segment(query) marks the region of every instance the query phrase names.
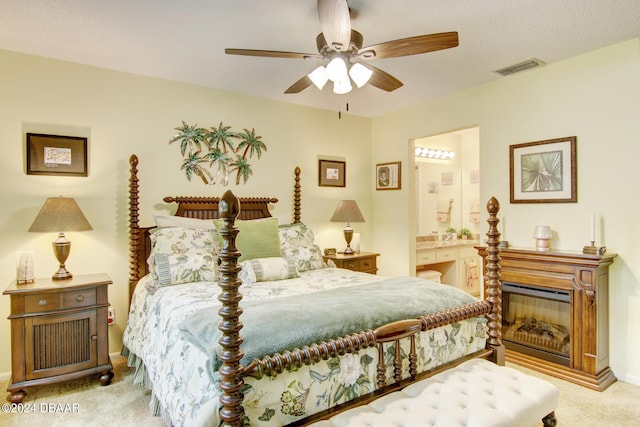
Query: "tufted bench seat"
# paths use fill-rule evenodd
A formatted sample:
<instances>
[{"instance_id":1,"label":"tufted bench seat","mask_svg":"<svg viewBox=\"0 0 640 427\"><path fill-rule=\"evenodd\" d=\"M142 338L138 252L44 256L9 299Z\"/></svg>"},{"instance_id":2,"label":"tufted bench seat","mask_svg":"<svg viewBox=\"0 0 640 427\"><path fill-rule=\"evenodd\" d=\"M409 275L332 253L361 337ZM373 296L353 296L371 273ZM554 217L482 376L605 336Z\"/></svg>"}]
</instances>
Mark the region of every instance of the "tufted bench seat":
<instances>
[{"instance_id":1,"label":"tufted bench seat","mask_svg":"<svg viewBox=\"0 0 640 427\"><path fill-rule=\"evenodd\" d=\"M351 409L333 416L330 419L311 424L316 427L355 427L359 426L386 427L421 427L425 426L452 427L462 426L475 427L501 426L508 427L532 427L542 418L544 426L556 426L554 412L558 404L559 392L555 386L541 379L527 375L508 367L500 366L483 359L473 359L453 368L412 384L399 391L380 397L367 405Z\"/></svg>"}]
</instances>

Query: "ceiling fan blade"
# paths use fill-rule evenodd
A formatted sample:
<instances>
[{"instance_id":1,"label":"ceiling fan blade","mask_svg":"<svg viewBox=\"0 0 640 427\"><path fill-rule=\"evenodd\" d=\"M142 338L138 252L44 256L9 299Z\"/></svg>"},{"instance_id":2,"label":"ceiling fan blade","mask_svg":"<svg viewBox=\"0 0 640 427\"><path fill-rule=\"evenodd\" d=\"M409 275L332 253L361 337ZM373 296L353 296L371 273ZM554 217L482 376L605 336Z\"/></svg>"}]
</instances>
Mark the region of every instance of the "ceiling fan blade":
<instances>
[{"instance_id":1,"label":"ceiling fan blade","mask_svg":"<svg viewBox=\"0 0 640 427\"><path fill-rule=\"evenodd\" d=\"M371 69L373 73L368 82L368 84L383 90L390 92L395 90L403 86L403 83L396 78L390 74L376 67L366 64L366 67Z\"/></svg>"},{"instance_id":2,"label":"ceiling fan blade","mask_svg":"<svg viewBox=\"0 0 640 427\"><path fill-rule=\"evenodd\" d=\"M305 75L289 87L284 93L287 94L293 94L298 93L305 89L313 84L313 83L310 78L306 75Z\"/></svg>"},{"instance_id":3,"label":"ceiling fan blade","mask_svg":"<svg viewBox=\"0 0 640 427\"><path fill-rule=\"evenodd\" d=\"M346 0L317 0L318 15L322 31L329 47L337 51L347 51L349 48L351 33L351 26L349 8Z\"/></svg>"},{"instance_id":4,"label":"ceiling fan blade","mask_svg":"<svg viewBox=\"0 0 640 427\"><path fill-rule=\"evenodd\" d=\"M303 59L324 59L321 55L316 54L302 53L291 52L277 51L265 50L243 49L228 48L224 50L226 54L236 55L253 56L263 57L280 58Z\"/></svg>"},{"instance_id":5,"label":"ceiling fan blade","mask_svg":"<svg viewBox=\"0 0 640 427\"><path fill-rule=\"evenodd\" d=\"M419 54L451 48L458 46L458 32L446 32L412 37L382 43L365 47L358 51L358 55L363 59L371 59L392 58Z\"/></svg>"}]
</instances>

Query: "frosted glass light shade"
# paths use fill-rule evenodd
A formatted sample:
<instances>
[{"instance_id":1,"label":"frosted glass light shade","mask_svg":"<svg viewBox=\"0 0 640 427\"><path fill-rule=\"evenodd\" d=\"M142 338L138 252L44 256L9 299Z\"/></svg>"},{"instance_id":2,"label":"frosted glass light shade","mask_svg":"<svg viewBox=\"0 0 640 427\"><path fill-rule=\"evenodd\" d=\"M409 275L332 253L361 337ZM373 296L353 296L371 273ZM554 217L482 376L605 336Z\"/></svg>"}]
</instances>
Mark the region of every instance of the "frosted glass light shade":
<instances>
[{"instance_id":1,"label":"frosted glass light shade","mask_svg":"<svg viewBox=\"0 0 640 427\"><path fill-rule=\"evenodd\" d=\"M324 66L319 66L310 73L309 72L308 76L315 86L321 91L328 80L327 72Z\"/></svg>"},{"instance_id":2,"label":"frosted glass light shade","mask_svg":"<svg viewBox=\"0 0 640 427\"><path fill-rule=\"evenodd\" d=\"M340 57L335 57L327 64L326 69L327 75L330 80L334 82L348 80L347 68L344 60Z\"/></svg>"},{"instance_id":3,"label":"frosted glass light shade","mask_svg":"<svg viewBox=\"0 0 640 427\"><path fill-rule=\"evenodd\" d=\"M369 80L374 71L360 63L355 63L348 72L354 82L359 89L366 84Z\"/></svg>"},{"instance_id":4,"label":"frosted glass light shade","mask_svg":"<svg viewBox=\"0 0 640 427\"><path fill-rule=\"evenodd\" d=\"M353 89L352 88L351 84L347 76L347 78L343 80L335 81L334 84L333 92L337 94L345 94L351 91Z\"/></svg>"}]
</instances>

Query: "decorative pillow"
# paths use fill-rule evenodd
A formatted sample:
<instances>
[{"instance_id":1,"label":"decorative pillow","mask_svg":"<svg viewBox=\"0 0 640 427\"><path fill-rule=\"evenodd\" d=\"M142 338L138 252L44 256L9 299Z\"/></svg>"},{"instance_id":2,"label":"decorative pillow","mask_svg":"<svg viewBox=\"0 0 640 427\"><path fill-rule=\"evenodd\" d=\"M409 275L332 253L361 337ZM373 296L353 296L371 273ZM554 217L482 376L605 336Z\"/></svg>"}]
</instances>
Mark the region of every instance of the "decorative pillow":
<instances>
[{"instance_id":1,"label":"decorative pillow","mask_svg":"<svg viewBox=\"0 0 640 427\"><path fill-rule=\"evenodd\" d=\"M235 224L239 231L236 240L236 246L240 250L241 254L239 261L261 258L278 257L282 257L282 253L280 247L280 241L278 233L278 225L277 218L268 218L259 220L236 220ZM215 218L214 223L219 231L224 226L224 220ZM219 238L221 241L222 237L218 231Z\"/></svg>"},{"instance_id":2,"label":"decorative pillow","mask_svg":"<svg viewBox=\"0 0 640 427\"><path fill-rule=\"evenodd\" d=\"M287 248L283 251L283 255L294 259L298 267L299 272L318 269L325 268L326 266L322 258L322 252L318 245L314 244L310 245Z\"/></svg>"},{"instance_id":3,"label":"decorative pillow","mask_svg":"<svg viewBox=\"0 0 640 427\"><path fill-rule=\"evenodd\" d=\"M280 241L280 246L283 251L287 249L303 246L310 246L314 244L314 234L312 230L303 223L297 223L295 224L279 225L278 230Z\"/></svg>"},{"instance_id":4,"label":"decorative pillow","mask_svg":"<svg viewBox=\"0 0 640 427\"><path fill-rule=\"evenodd\" d=\"M211 229L215 230L215 225L212 219L202 219L169 215L153 214L155 222L158 227L182 227L204 229Z\"/></svg>"},{"instance_id":5,"label":"decorative pillow","mask_svg":"<svg viewBox=\"0 0 640 427\"><path fill-rule=\"evenodd\" d=\"M150 233L151 247L151 253L148 260L149 270L154 279L161 285L171 285L193 281L216 281L217 259L215 245L215 230L209 230L179 227L162 227L154 230Z\"/></svg>"},{"instance_id":6,"label":"decorative pillow","mask_svg":"<svg viewBox=\"0 0 640 427\"><path fill-rule=\"evenodd\" d=\"M253 270L252 265L249 261L245 261L238 264L241 266L241 270L238 274L238 278L244 283L242 284L248 284L255 283L257 280L256 276Z\"/></svg>"},{"instance_id":7,"label":"decorative pillow","mask_svg":"<svg viewBox=\"0 0 640 427\"><path fill-rule=\"evenodd\" d=\"M242 264L243 268L248 265L253 273L256 282L267 281L281 280L299 277L297 265L293 259L284 257L273 257L269 258L260 258L244 261Z\"/></svg>"},{"instance_id":8,"label":"decorative pillow","mask_svg":"<svg viewBox=\"0 0 640 427\"><path fill-rule=\"evenodd\" d=\"M158 285L164 286L203 281L217 281L216 269L217 257L210 251L205 250L201 252L166 254L155 254L154 257Z\"/></svg>"}]
</instances>

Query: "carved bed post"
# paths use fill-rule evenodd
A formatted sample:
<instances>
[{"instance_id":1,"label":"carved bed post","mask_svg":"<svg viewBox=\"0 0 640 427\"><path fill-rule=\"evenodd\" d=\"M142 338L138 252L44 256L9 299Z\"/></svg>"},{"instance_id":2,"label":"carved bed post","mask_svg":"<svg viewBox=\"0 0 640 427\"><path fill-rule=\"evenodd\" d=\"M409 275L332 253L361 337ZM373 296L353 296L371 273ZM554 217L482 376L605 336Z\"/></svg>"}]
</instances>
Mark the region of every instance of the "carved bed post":
<instances>
[{"instance_id":1,"label":"carved bed post","mask_svg":"<svg viewBox=\"0 0 640 427\"><path fill-rule=\"evenodd\" d=\"M243 394L241 390L244 383L243 378L243 366L239 363L244 354L240 348L242 338L239 333L242 327L239 317L242 312L239 303L242 297L238 289L242 283L238 278L238 273L241 269L237 263L240 253L236 246L236 236L239 231L235 225L235 221L240 212L240 202L232 192L229 190L224 193L219 203L219 215L224 221L224 226L219 231L223 239L223 245L218 255L220 260L218 284L222 290L218 298L222 305L218 312L221 319L219 329L223 334L219 342L222 348L222 352L220 358L223 363L220 369L222 393L220 397L222 426L227 427L244 426Z\"/></svg>"},{"instance_id":2,"label":"carved bed post","mask_svg":"<svg viewBox=\"0 0 640 427\"><path fill-rule=\"evenodd\" d=\"M294 171L295 176L294 193L294 214L293 223L301 223L301 192L300 177L301 171L300 167L296 167Z\"/></svg>"},{"instance_id":3,"label":"carved bed post","mask_svg":"<svg viewBox=\"0 0 640 427\"><path fill-rule=\"evenodd\" d=\"M129 301L131 301L133 290L136 284L140 278L140 274L138 261L139 241L138 237L139 219L139 180L137 176L138 171L137 167L138 163L138 157L133 153L129 159L130 168L129 189L129 262L130 266L129 271Z\"/></svg>"},{"instance_id":4,"label":"carved bed post","mask_svg":"<svg viewBox=\"0 0 640 427\"><path fill-rule=\"evenodd\" d=\"M487 204L489 229L487 233L488 241L487 240L486 272L485 281L487 294L484 299L492 304L491 312L487 315L488 319L488 336L487 344L493 348L494 352L494 362L500 365L504 365L505 350L501 340L502 332L502 293L501 284L499 247L500 235L497 226L499 220L497 216L500 206L496 198L492 197Z\"/></svg>"}]
</instances>

